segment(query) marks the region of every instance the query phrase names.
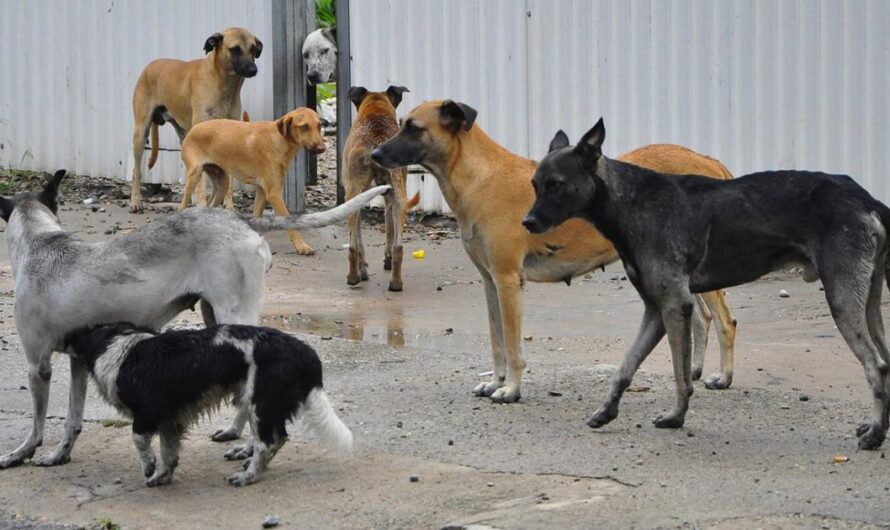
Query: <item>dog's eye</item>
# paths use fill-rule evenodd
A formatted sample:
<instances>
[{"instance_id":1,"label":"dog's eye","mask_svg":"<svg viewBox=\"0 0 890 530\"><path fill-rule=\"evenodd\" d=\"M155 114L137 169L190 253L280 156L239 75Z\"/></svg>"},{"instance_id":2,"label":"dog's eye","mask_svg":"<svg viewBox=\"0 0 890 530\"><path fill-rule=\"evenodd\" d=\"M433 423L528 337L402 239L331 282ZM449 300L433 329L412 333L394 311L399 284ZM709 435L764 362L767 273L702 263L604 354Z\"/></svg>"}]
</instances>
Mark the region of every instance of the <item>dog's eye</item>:
<instances>
[{"instance_id":1,"label":"dog's eye","mask_svg":"<svg viewBox=\"0 0 890 530\"><path fill-rule=\"evenodd\" d=\"M564 182L555 180L550 180L549 182L548 180L546 187L550 190L556 190L560 188Z\"/></svg>"},{"instance_id":2,"label":"dog's eye","mask_svg":"<svg viewBox=\"0 0 890 530\"><path fill-rule=\"evenodd\" d=\"M303 58L308 60L310 55L308 51L303 53Z\"/></svg>"},{"instance_id":3,"label":"dog's eye","mask_svg":"<svg viewBox=\"0 0 890 530\"><path fill-rule=\"evenodd\" d=\"M299 124L299 129L304 132L305 132L309 130L309 126L306 124L301 124L300 126Z\"/></svg>"},{"instance_id":4,"label":"dog's eye","mask_svg":"<svg viewBox=\"0 0 890 530\"><path fill-rule=\"evenodd\" d=\"M323 55L327 54L330 50L329 48L325 48L321 50L321 55Z\"/></svg>"}]
</instances>

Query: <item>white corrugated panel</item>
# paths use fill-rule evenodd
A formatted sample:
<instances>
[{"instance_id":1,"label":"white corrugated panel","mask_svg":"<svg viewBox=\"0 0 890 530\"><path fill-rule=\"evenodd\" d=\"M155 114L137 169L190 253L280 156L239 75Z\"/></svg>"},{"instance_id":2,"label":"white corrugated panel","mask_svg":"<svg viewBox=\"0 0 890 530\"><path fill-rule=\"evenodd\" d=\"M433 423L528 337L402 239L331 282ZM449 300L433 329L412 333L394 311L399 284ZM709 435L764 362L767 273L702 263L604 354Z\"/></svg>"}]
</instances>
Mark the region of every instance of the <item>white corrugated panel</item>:
<instances>
[{"instance_id":1,"label":"white corrugated panel","mask_svg":"<svg viewBox=\"0 0 890 530\"><path fill-rule=\"evenodd\" d=\"M122 178L131 174L133 129L132 98L135 83L144 66L153 59L166 57L190 60L202 57L204 41L213 33L232 26L246 27L265 42L264 54L258 61L259 75L246 81L242 90L242 105L255 120L272 119L272 25L269 2L246 0L169 0L135 1L96 0L77 2L57 0L3 0L0 4L0 112L0 166L47 170L66 168L79 174ZM144 176L146 182L177 182L184 176L178 151L161 151L155 168ZM179 141L171 126L161 127L160 147L178 150Z\"/></svg>"},{"instance_id":2,"label":"white corrugated panel","mask_svg":"<svg viewBox=\"0 0 890 530\"><path fill-rule=\"evenodd\" d=\"M556 129L564 128L575 141L602 115L607 127L606 153L613 156L655 141L679 143L722 160L737 175L765 169L798 168L850 174L885 203L890 203L888 136L890 132L890 3L883 0L673 0L669 1L553 0L496 1L454 0L353 0L350 4L353 83L375 89L398 83L410 87L399 114L426 99L450 98L465 102L479 110L478 124L503 146L532 158L541 158ZM424 207L444 202L430 183L424 185Z\"/></svg>"}]
</instances>

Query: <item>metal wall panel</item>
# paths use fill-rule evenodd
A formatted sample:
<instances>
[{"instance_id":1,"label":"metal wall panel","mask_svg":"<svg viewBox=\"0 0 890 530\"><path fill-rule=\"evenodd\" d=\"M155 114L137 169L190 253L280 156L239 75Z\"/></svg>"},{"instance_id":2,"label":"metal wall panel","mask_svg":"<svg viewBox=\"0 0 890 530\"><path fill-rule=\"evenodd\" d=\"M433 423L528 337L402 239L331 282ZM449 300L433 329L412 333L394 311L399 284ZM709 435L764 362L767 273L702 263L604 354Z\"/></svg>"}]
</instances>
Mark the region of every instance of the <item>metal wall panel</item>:
<instances>
[{"instance_id":1,"label":"metal wall panel","mask_svg":"<svg viewBox=\"0 0 890 530\"><path fill-rule=\"evenodd\" d=\"M890 156L888 152L890 72L890 3L883 0L633 0L625 2L606 0L352 0L351 15L353 84L375 89L398 83L410 87L399 114L426 99L450 98L466 102L479 110L478 123L498 142L520 154L540 159L557 128L565 129L574 141L602 115L607 127L606 153L613 156L652 142L679 143L720 159L737 175L764 169L798 168L850 174L884 202L890 204ZM423 207L433 208L444 203L431 181L423 184Z\"/></svg>"},{"instance_id":2,"label":"metal wall panel","mask_svg":"<svg viewBox=\"0 0 890 530\"><path fill-rule=\"evenodd\" d=\"M96 0L77 2L58 0L5 0L0 3L0 121L0 166L44 170L67 168L80 174L127 179L132 171L132 137L133 131L132 96L135 84L144 66L153 59L167 57L189 60L202 57L206 37L233 25L249 28L267 46L258 62L259 75L245 82L242 92L242 105L254 120L272 119L272 24L269 2L246 0L179 0L130 1ZM184 176L178 151L161 151L157 166L144 176L146 182L177 182ZM161 127L160 147L178 149L178 139L171 126Z\"/></svg>"}]
</instances>

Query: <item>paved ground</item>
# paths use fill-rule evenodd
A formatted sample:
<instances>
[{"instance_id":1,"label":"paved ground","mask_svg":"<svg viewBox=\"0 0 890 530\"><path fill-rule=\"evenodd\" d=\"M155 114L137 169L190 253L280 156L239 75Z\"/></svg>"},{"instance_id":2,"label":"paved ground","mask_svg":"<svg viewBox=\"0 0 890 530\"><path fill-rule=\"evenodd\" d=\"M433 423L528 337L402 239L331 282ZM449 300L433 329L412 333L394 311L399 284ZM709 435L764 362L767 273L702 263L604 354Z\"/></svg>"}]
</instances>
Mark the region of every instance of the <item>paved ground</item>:
<instances>
[{"instance_id":1,"label":"paved ground","mask_svg":"<svg viewBox=\"0 0 890 530\"><path fill-rule=\"evenodd\" d=\"M667 347L660 344L622 403L621 417L602 430L592 431L583 422L605 395L609 375L635 333L642 307L618 266L572 284L530 285L527 290L524 346L529 366L520 404L494 405L469 393L489 366L487 326L480 284L457 240L412 239L407 250L425 249L426 258L405 263L405 293L386 293L380 232L367 231L372 279L360 289L346 287L345 226L307 234L320 256L307 259L294 255L285 236L270 236L275 256L265 304L266 324L303 333L325 361L325 382L345 421L355 431L359 452L353 460L337 461L297 428L261 483L242 489L230 488L223 479L236 466L220 458L226 447L208 441L205 435L232 418L229 408L193 429L173 485L158 489L143 488L127 426L102 421L118 418L91 390L87 411L88 422L68 465L47 469L25 466L0 472L0 528L59 528L56 524L90 525L101 519L130 528L259 528L264 516L276 514L287 528L434 528L467 526L503 528L673 528L869 528L890 525L888 462L883 452L856 451L855 426L869 414L870 402L861 370L835 330L817 284L805 284L789 274L776 274L754 284L730 291L729 301L739 321L736 379L731 390L716 392L697 385L685 428L671 432L654 429L649 420L672 404L673 391ZM14 330L9 262L3 243L0 260L0 453L10 450L23 439L31 422L23 356ZM130 216L114 205L94 214L79 204L62 211L63 223L87 238L102 238L111 225L124 231L153 216ZM67 397L67 363L62 357L55 362L47 445L59 441ZM716 367L716 337L705 369ZM196 323L197 315L185 313L177 324ZM835 455L850 457L847 463L835 464ZM777 297L783 287L791 298Z\"/></svg>"}]
</instances>

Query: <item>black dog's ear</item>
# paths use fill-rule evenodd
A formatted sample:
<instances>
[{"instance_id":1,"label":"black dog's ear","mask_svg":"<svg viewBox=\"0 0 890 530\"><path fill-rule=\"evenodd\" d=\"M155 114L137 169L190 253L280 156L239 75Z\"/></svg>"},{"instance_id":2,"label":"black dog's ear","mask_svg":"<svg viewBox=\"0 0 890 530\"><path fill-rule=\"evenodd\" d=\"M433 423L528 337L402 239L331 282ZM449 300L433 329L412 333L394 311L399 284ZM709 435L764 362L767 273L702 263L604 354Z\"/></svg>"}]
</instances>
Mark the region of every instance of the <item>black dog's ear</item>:
<instances>
[{"instance_id":1,"label":"black dog's ear","mask_svg":"<svg viewBox=\"0 0 890 530\"><path fill-rule=\"evenodd\" d=\"M221 45L223 40L223 35L217 32L212 35L205 41L204 48L205 54L210 52Z\"/></svg>"},{"instance_id":2,"label":"black dog's ear","mask_svg":"<svg viewBox=\"0 0 890 530\"><path fill-rule=\"evenodd\" d=\"M322 35L328 40L336 47L337 42L336 33L336 27L331 27L329 28L324 28L322 31Z\"/></svg>"},{"instance_id":3,"label":"black dog's ear","mask_svg":"<svg viewBox=\"0 0 890 530\"><path fill-rule=\"evenodd\" d=\"M0 197L0 217L2 217L4 221L8 222L11 215L14 209L16 201L2 197Z\"/></svg>"},{"instance_id":4,"label":"black dog's ear","mask_svg":"<svg viewBox=\"0 0 890 530\"><path fill-rule=\"evenodd\" d=\"M410 92L406 87L402 86L392 86L392 85L387 88L386 92L388 97L392 103L393 107L398 107L402 100L402 94L405 92Z\"/></svg>"},{"instance_id":5,"label":"black dog's ear","mask_svg":"<svg viewBox=\"0 0 890 530\"><path fill-rule=\"evenodd\" d=\"M48 179L44 189L38 196L38 200L49 208L54 213L56 213L58 208L58 193L62 179L66 176L66 170L62 169L55 172L55 174L49 179Z\"/></svg>"},{"instance_id":6,"label":"black dog's ear","mask_svg":"<svg viewBox=\"0 0 890 530\"><path fill-rule=\"evenodd\" d=\"M590 161L594 162L603 155L601 148L606 133L603 120L601 117L598 122L583 136L575 148L575 152Z\"/></svg>"},{"instance_id":7,"label":"black dog's ear","mask_svg":"<svg viewBox=\"0 0 890 530\"><path fill-rule=\"evenodd\" d=\"M551 141L549 145L548 152L552 152L556 150L564 148L569 146L569 138L563 130L559 130Z\"/></svg>"},{"instance_id":8,"label":"black dog's ear","mask_svg":"<svg viewBox=\"0 0 890 530\"><path fill-rule=\"evenodd\" d=\"M477 111L468 105L450 100L446 100L440 108L440 123L443 127L456 133L462 126L465 131L469 131L473 125L477 115Z\"/></svg>"},{"instance_id":9,"label":"black dog's ear","mask_svg":"<svg viewBox=\"0 0 890 530\"><path fill-rule=\"evenodd\" d=\"M254 57L255 59L259 59L263 49L263 43L257 38L255 38L255 50Z\"/></svg>"},{"instance_id":10,"label":"black dog's ear","mask_svg":"<svg viewBox=\"0 0 890 530\"><path fill-rule=\"evenodd\" d=\"M366 88L359 86L354 86L349 89L347 93L347 99L354 103L357 110L360 107L361 103L366 96L368 92Z\"/></svg>"}]
</instances>

